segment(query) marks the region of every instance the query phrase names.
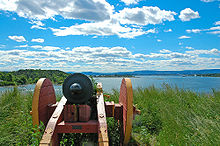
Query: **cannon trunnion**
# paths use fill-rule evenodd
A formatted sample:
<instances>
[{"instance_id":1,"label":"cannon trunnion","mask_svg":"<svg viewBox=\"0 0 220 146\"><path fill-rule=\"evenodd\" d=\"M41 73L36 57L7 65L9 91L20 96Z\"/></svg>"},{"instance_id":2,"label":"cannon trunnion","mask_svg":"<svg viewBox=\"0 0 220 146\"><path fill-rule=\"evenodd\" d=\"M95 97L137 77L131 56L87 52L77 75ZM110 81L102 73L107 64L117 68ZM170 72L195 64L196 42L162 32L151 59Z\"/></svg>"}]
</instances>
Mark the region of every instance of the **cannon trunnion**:
<instances>
[{"instance_id":1,"label":"cannon trunnion","mask_svg":"<svg viewBox=\"0 0 220 146\"><path fill-rule=\"evenodd\" d=\"M39 122L42 121L46 127L41 142L40 140L40 145L59 145L59 134L64 133L98 133L98 145L109 145L109 141L108 137L106 117L113 117L121 123L121 134L120 143L123 145L127 145L131 137L132 121L135 114L140 114L140 111L136 109L133 105L133 94L131 80L127 78L122 79L121 87L120 90L119 103L109 102L104 102L104 99L102 89L102 84L100 83L97 84L97 90L94 96L93 86L91 81L88 77L80 73L76 73L71 75L65 79L62 87L63 89L63 96L59 102L56 102L56 98L53 86L50 80L43 78L39 79L36 85L32 102L32 117L33 125L39 125Z\"/></svg>"}]
</instances>

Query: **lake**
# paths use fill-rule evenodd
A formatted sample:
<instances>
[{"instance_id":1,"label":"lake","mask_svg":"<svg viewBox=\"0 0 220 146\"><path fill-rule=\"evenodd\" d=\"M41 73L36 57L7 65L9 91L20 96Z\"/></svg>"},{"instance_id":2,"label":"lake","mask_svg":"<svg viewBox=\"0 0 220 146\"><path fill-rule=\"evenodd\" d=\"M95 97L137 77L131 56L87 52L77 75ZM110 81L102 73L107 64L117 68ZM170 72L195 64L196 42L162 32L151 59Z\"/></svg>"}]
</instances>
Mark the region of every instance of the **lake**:
<instances>
[{"instance_id":1,"label":"lake","mask_svg":"<svg viewBox=\"0 0 220 146\"><path fill-rule=\"evenodd\" d=\"M220 90L220 77L208 77L188 76L185 77L181 76L164 76L153 75L149 76L138 76L134 78L131 78L133 89L137 89L138 87L145 88L153 85L158 88L162 88L162 85L165 83L170 85L173 87L177 86L178 88L182 89L191 90L200 93L211 93L212 89L219 90ZM103 85L103 90L106 92L111 92L113 88L119 90L122 78L118 77L110 77L108 78L94 78L97 82L101 82ZM19 86L19 89L23 91L33 91L35 87L35 85L26 85L24 86ZM57 95L58 94L62 94L62 86L60 85L54 85L55 90ZM0 93L4 92L6 90L10 90L14 87L0 87Z\"/></svg>"}]
</instances>

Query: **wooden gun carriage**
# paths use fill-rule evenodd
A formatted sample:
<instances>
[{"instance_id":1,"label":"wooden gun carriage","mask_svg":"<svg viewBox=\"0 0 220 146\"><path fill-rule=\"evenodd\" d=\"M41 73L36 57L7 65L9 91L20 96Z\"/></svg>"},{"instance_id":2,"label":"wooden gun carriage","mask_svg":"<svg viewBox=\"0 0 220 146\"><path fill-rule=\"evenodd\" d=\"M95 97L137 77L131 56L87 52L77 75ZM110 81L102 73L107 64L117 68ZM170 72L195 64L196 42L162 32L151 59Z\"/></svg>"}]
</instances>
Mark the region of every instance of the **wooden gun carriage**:
<instances>
[{"instance_id":1,"label":"wooden gun carriage","mask_svg":"<svg viewBox=\"0 0 220 146\"><path fill-rule=\"evenodd\" d=\"M32 117L33 125L39 125L40 121L42 121L46 127L44 133L40 142L40 145L59 145L59 134L64 133L98 133L98 138L97 140L99 145L109 145L109 140L108 136L107 127L106 117L113 117L120 122L121 128L120 145L127 145L131 137L132 123L135 114L140 114L140 111L136 109L133 105L133 93L131 81L129 78L123 78L120 89L119 103L109 102L105 102L104 99L102 89L102 84L100 83L97 84L97 88L94 95L93 85L91 81L88 77L84 75L79 73L75 73L66 78L63 84L63 93L64 95L59 102L56 102L56 98L54 88L50 80L45 78L39 79L37 83L35 88L34 93L32 104Z\"/></svg>"}]
</instances>

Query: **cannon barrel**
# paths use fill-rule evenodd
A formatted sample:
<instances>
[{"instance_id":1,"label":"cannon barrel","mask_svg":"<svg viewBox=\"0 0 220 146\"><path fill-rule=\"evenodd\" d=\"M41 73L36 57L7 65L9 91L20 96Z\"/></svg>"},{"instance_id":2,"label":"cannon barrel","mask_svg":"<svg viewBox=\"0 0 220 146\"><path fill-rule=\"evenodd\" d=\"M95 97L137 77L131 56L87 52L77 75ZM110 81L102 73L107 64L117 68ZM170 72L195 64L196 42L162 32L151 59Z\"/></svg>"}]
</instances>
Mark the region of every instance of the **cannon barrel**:
<instances>
[{"instance_id":1,"label":"cannon barrel","mask_svg":"<svg viewBox=\"0 0 220 146\"><path fill-rule=\"evenodd\" d=\"M68 102L68 103L75 104L82 104L87 103L90 98L92 97L93 91L93 86L91 81L86 75L79 73L74 73L66 78L62 86L63 94L66 98Z\"/></svg>"}]
</instances>

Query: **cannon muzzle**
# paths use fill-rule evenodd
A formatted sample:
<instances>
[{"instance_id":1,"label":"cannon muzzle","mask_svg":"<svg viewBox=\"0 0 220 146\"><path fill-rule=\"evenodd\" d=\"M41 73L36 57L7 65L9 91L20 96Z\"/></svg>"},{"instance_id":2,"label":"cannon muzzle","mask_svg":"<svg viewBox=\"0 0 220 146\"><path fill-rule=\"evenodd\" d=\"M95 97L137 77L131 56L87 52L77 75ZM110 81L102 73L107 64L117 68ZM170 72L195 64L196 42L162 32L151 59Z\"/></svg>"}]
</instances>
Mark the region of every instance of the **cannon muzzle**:
<instances>
[{"instance_id":1,"label":"cannon muzzle","mask_svg":"<svg viewBox=\"0 0 220 146\"><path fill-rule=\"evenodd\" d=\"M68 102L68 103L75 104L86 104L91 97L92 97L93 91L93 86L91 81L86 75L79 73L75 73L69 76L65 79L62 87L63 91L63 94L66 98Z\"/></svg>"}]
</instances>

